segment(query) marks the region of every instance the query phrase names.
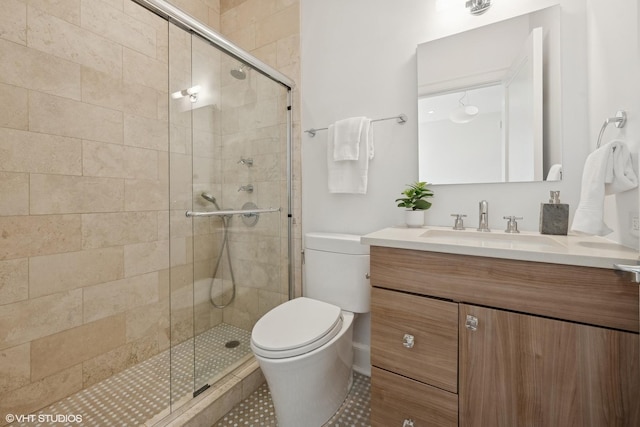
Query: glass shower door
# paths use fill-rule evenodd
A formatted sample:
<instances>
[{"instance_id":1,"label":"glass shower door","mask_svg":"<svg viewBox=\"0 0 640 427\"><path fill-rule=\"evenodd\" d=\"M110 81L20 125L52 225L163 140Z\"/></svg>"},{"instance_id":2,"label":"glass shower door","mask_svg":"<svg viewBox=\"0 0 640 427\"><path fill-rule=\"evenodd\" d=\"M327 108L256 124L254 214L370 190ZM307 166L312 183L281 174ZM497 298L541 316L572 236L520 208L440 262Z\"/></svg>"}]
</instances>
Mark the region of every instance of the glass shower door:
<instances>
[{"instance_id":1,"label":"glass shower door","mask_svg":"<svg viewBox=\"0 0 640 427\"><path fill-rule=\"evenodd\" d=\"M287 214L288 192L288 89L223 52L205 40L174 27L170 38L172 43L189 49L170 58L171 151L170 155L172 328L172 377L173 403L178 405L203 391L252 357L249 342L252 327L263 314L288 299L289 243ZM206 215L185 216L186 210ZM186 379L190 386L187 394L183 385Z\"/></svg>"}]
</instances>

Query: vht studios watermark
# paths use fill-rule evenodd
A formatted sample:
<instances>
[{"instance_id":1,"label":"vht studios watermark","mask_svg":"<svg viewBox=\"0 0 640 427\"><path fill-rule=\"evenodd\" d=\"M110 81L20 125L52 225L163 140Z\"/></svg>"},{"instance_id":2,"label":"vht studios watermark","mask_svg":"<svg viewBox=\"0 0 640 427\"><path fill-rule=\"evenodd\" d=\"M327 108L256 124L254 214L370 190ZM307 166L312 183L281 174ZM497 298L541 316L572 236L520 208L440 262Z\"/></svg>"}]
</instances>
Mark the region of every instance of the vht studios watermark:
<instances>
[{"instance_id":1,"label":"vht studios watermark","mask_svg":"<svg viewBox=\"0 0 640 427\"><path fill-rule=\"evenodd\" d=\"M5 417L6 422L11 423L15 422L22 423L48 422L49 423L82 423L82 415L78 415L72 414L70 415L58 414L8 414Z\"/></svg>"}]
</instances>

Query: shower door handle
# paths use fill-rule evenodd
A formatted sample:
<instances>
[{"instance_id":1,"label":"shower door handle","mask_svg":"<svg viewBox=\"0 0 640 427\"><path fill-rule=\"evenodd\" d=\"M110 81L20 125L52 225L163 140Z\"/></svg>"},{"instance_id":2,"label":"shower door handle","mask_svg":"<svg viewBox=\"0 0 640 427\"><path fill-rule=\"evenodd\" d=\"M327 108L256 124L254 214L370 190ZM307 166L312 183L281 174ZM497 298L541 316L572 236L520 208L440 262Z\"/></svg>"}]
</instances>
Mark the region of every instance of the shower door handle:
<instances>
[{"instance_id":1,"label":"shower door handle","mask_svg":"<svg viewBox=\"0 0 640 427\"><path fill-rule=\"evenodd\" d=\"M259 209L237 210L228 210L208 211L202 212L186 211L185 214L186 217L210 217L217 216L240 215L247 215L264 213L279 212L281 211L281 208L266 208L264 209Z\"/></svg>"}]
</instances>

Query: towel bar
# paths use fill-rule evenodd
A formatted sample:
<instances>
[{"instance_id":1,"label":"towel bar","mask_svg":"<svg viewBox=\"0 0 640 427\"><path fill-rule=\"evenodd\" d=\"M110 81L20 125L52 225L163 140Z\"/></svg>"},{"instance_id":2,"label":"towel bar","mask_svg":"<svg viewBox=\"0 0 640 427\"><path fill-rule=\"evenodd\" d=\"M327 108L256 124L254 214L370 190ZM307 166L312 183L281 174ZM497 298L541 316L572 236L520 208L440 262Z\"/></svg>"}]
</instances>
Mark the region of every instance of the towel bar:
<instances>
[{"instance_id":1,"label":"towel bar","mask_svg":"<svg viewBox=\"0 0 640 427\"><path fill-rule=\"evenodd\" d=\"M402 113L397 116L390 117L371 120L371 122L384 121L389 120L396 119L398 124L404 124L408 120L407 116L403 113ZM314 137L317 131L323 130L327 130L328 128L329 127L324 127L322 128L313 128L303 131L310 135L310 137Z\"/></svg>"},{"instance_id":2,"label":"towel bar","mask_svg":"<svg viewBox=\"0 0 640 427\"><path fill-rule=\"evenodd\" d=\"M610 123L615 123L616 128L622 128L625 126L627 119L627 115L624 110L620 110L616 112L616 116L614 117L607 118L604 122L601 128L598 138L596 148L600 148L601 142L602 137L605 130Z\"/></svg>"}]
</instances>

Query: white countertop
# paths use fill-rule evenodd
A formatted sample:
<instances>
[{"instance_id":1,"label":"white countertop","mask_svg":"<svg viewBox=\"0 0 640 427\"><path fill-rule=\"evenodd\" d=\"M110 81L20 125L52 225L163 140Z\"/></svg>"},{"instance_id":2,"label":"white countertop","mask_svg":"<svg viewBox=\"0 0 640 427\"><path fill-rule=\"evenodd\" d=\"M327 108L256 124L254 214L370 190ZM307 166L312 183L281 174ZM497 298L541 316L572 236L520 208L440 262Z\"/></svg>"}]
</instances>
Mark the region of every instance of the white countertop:
<instances>
[{"instance_id":1,"label":"white countertop","mask_svg":"<svg viewBox=\"0 0 640 427\"><path fill-rule=\"evenodd\" d=\"M455 231L448 227L436 227L427 226L419 228L395 227L386 228L366 235L361 238L361 243L373 246L377 246L497 258L613 269L614 263L637 265L639 258L639 252L601 237L574 235L565 236L543 235L531 232L522 232L518 234L508 234L501 231L492 231L488 233L481 233L473 229Z\"/></svg>"}]
</instances>

